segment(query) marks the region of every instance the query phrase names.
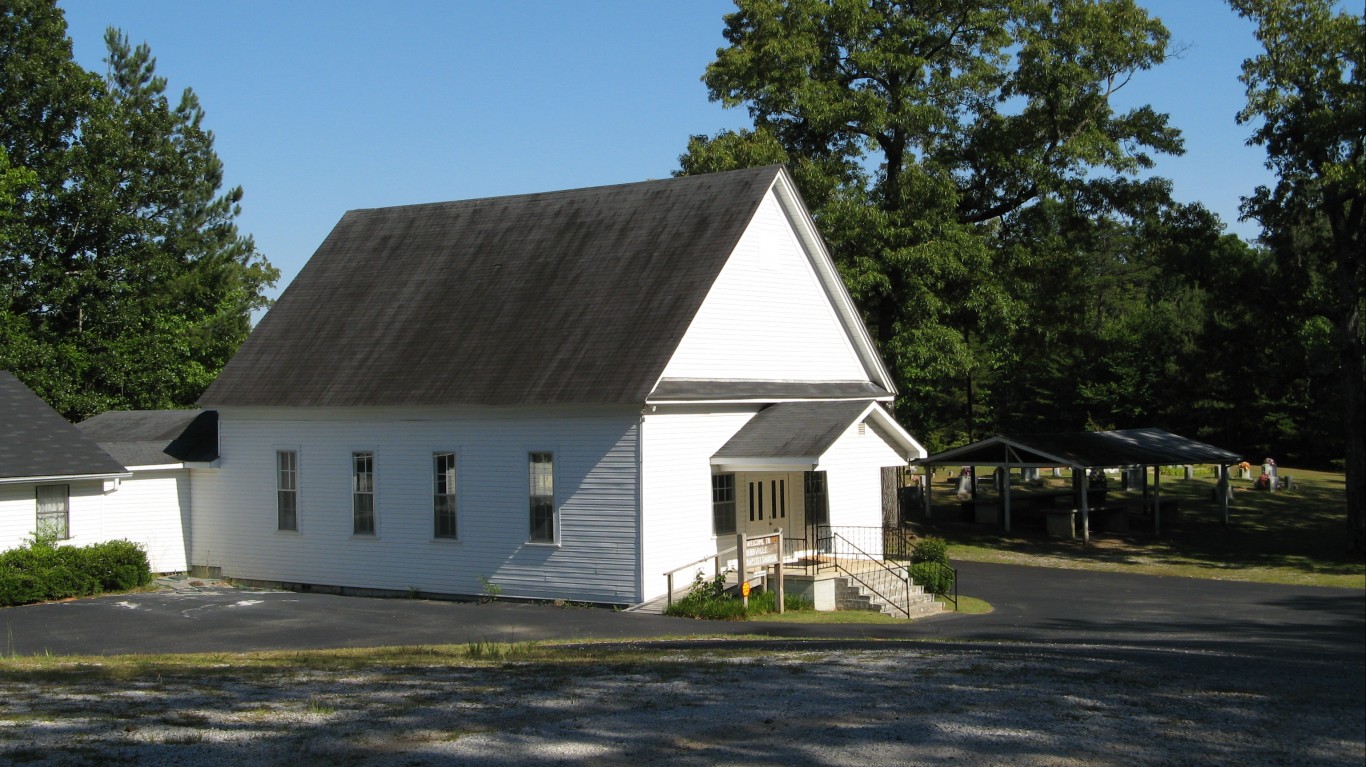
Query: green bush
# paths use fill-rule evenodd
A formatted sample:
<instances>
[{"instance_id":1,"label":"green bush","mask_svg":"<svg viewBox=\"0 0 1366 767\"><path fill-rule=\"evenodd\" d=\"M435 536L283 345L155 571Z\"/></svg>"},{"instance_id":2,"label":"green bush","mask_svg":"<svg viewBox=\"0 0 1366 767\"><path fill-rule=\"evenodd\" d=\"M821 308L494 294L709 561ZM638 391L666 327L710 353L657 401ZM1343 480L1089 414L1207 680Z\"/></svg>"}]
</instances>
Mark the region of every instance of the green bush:
<instances>
[{"instance_id":1,"label":"green bush","mask_svg":"<svg viewBox=\"0 0 1366 767\"><path fill-rule=\"evenodd\" d=\"M675 602L665 611L666 615L712 620L742 620L750 615L776 612L776 597L772 592L757 590L750 593L748 609L744 606L743 601L738 595L726 593L724 585L725 573L706 580L699 571L688 594L683 598ZM784 609L790 611L807 610L812 609L812 603L796 595L786 594L784 600Z\"/></svg>"},{"instance_id":2,"label":"green bush","mask_svg":"<svg viewBox=\"0 0 1366 767\"><path fill-rule=\"evenodd\" d=\"M913 582L922 586L927 593L939 595L951 593L954 585L954 575L953 571L940 562L920 562L911 565L910 574Z\"/></svg>"},{"instance_id":3,"label":"green bush","mask_svg":"<svg viewBox=\"0 0 1366 767\"><path fill-rule=\"evenodd\" d=\"M148 560L141 546L126 540L115 540L80 548L85 559L87 571L98 580L102 591L123 591L147 585L152 579Z\"/></svg>"},{"instance_id":4,"label":"green bush","mask_svg":"<svg viewBox=\"0 0 1366 767\"><path fill-rule=\"evenodd\" d=\"M0 553L0 605L15 605L92 595L105 591L125 590L145 585L151 581L150 568L144 551L139 546L128 541L114 541L81 547L62 545L50 539L36 538L15 549Z\"/></svg>"},{"instance_id":5,"label":"green bush","mask_svg":"<svg viewBox=\"0 0 1366 767\"><path fill-rule=\"evenodd\" d=\"M935 562L948 565L947 543L944 539L933 537L926 537L919 540L914 546L911 559L912 563L920 563Z\"/></svg>"}]
</instances>

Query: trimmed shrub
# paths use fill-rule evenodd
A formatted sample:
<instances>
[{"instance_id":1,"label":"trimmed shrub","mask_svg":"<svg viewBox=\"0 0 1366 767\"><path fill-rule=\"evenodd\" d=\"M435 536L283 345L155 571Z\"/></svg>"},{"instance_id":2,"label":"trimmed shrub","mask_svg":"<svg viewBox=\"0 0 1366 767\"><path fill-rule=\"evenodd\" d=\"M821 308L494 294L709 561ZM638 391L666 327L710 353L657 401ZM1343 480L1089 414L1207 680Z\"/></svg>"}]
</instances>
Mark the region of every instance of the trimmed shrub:
<instances>
[{"instance_id":1,"label":"trimmed shrub","mask_svg":"<svg viewBox=\"0 0 1366 767\"><path fill-rule=\"evenodd\" d=\"M947 543L944 539L933 537L925 537L917 542L914 547L911 559L913 563L937 562L943 564L948 564Z\"/></svg>"},{"instance_id":2,"label":"trimmed shrub","mask_svg":"<svg viewBox=\"0 0 1366 767\"><path fill-rule=\"evenodd\" d=\"M114 540L81 548L85 558L87 571L98 580L102 591L123 591L147 585L152 579L148 560L141 546L126 540Z\"/></svg>"},{"instance_id":3,"label":"trimmed shrub","mask_svg":"<svg viewBox=\"0 0 1366 767\"><path fill-rule=\"evenodd\" d=\"M952 592L954 581L954 572L939 562L920 562L910 566L910 574L913 581L922 586L927 593L940 595Z\"/></svg>"},{"instance_id":4,"label":"trimmed shrub","mask_svg":"<svg viewBox=\"0 0 1366 767\"><path fill-rule=\"evenodd\" d=\"M36 538L15 549L0 553L0 605L15 605L92 595L107 591L125 590L145 585L151 581L150 568L144 551L139 546L128 541L114 541L82 547L60 545L49 539Z\"/></svg>"}]
</instances>

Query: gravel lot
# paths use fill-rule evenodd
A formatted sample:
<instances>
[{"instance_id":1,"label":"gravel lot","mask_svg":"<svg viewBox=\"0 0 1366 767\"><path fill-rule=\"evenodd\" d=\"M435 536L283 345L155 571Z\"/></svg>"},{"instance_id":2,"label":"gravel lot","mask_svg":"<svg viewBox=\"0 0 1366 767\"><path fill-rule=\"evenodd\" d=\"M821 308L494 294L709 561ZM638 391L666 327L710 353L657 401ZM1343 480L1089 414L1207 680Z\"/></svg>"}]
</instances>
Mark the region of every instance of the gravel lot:
<instances>
[{"instance_id":1,"label":"gravel lot","mask_svg":"<svg viewBox=\"0 0 1366 767\"><path fill-rule=\"evenodd\" d=\"M444 664L338 673L242 671L208 668L99 683L50 671L19 672L0 665L0 762L22 765L451 765L593 764L598 765L902 765L954 763L976 765L1352 765L1366 763L1366 706L1356 674L1325 674L1321 663L1278 659L1272 672L1266 658L1183 651L997 643L831 642L754 644L742 657L719 657L693 643L687 651L663 642L657 661L506 663L492 668Z\"/></svg>"}]
</instances>

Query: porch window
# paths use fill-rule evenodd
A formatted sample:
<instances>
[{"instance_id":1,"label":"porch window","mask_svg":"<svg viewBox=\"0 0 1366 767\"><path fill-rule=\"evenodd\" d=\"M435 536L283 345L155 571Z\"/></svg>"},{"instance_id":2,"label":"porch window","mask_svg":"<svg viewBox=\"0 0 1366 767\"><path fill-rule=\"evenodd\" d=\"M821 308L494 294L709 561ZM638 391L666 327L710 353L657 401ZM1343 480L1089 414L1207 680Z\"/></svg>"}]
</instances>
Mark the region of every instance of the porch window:
<instances>
[{"instance_id":1,"label":"porch window","mask_svg":"<svg viewBox=\"0 0 1366 767\"><path fill-rule=\"evenodd\" d=\"M804 506L807 525L829 525L829 515L828 496L826 482L826 473L822 471L806 471L804 475Z\"/></svg>"},{"instance_id":2,"label":"porch window","mask_svg":"<svg viewBox=\"0 0 1366 767\"><path fill-rule=\"evenodd\" d=\"M734 480L734 474L712 474L713 524L714 535L734 534L736 530L736 502Z\"/></svg>"},{"instance_id":3,"label":"porch window","mask_svg":"<svg viewBox=\"0 0 1366 767\"><path fill-rule=\"evenodd\" d=\"M69 524L69 485L43 485L35 487L37 513L36 518L37 537L60 540L70 539Z\"/></svg>"},{"instance_id":4,"label":"porch window","mask_svg":"<svg viewBox=\"0 0 1366 767\"><path fill-rule=\"evenodd\" d=\"M298 466L297 451L281 450L277 452L277 529L283 531L297 531L297 512L298 490L297 478Z\"/></svg>"},{"instance_id":5,"label":"porch window","mask_svg":"<svg viewBox=\"0 0 1366 767\"><path fill-rule=\"evenodd\" d=\"M456 491L456 457L454 452L434 453L433 460L434 482L433 490L434 524L434 536L438 538L457 538Z\"/></svg>"},{"instance_id":6,"label":"porch window","mask_svg":"<svg viewBox=\"0 0 1366 767\"><path fill-rule=\"evenodd\" d=\"M555 529L554 474L553 454L548 452L529 453L530 542L539 543L554 543L556 539Z\"/></svg>"},{"instance_id":7,"label":"porch window","mask_svg":"<svg viewBox=\"0 0 1366 767\"><path fill-rule=\"evenodd\" d=\"M352 484L353 498L353 533L359 535L375 535L374 474L374 453L366 452L352 452L353 474Z\"/></svg>"}]
</instances>

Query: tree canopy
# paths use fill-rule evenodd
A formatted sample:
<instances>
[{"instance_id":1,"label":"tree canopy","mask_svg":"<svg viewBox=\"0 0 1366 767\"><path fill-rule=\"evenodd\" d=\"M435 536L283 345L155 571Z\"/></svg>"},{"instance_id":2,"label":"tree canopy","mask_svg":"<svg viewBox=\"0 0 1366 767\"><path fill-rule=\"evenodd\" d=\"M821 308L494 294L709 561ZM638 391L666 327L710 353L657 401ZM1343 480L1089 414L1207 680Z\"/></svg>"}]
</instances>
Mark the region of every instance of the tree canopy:
<instances>
[{"instance_id":1,"label":"tree canopy","mask_svg":"<svg viewBox=\"0 0 1366 767\"><path fill-rule=\"evenodd\" d=\"M1244 62L1241 80L1246 86L1247 104L1237 119L1254 126L1249 142L1266 148L1268 166L1276 175L1275 185L1258 187L1244 202L1243 212L1263 224L1283 291L1279 307L1308 351L1321 357L1317 378L1328 377L1339 390L1338 414L1345 429L1349 539L1355 552L1366 550L1366 334L1360 321L1366 305L1366 149L1366 76L1361 67L1366 55L1366 26L1362 16L1336 10L1330 0L1229 0L1238 13L1254 22L1263 53Z\"/></svg>"},{"instance_id":2,"label":"tree canopy","mask_svg":"<svg viewBox=\"0 0 1366 767\"><path fill-rule=\"evenodd\" d=\"M62 413L73 419L114 408L161 408L190 405L248 335L252 310L267 304L261 293L279 274L236 227L242 188L223 190L223 170L196 94L187 87L173 105L147 45L132 46L116 29L106 32L107 70L102 77L75 64L61 11L45 0L19 0L0 10L0 249L0 368L11 370Z\"/></svg>"}]
</instances>

